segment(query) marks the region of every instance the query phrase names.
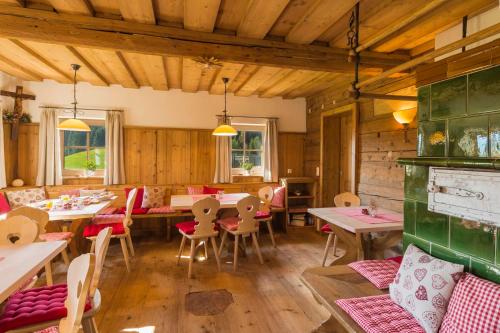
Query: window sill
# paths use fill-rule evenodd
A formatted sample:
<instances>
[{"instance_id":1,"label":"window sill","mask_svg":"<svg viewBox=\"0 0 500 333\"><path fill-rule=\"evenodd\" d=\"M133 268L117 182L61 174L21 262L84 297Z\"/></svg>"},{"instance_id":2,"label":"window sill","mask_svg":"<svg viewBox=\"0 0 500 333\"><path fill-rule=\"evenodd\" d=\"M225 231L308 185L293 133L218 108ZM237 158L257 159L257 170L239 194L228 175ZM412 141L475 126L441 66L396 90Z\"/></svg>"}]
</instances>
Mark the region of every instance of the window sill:
<instances>
[{"instance_id":1,"label":"window sill","mask_svg":"<svg viewBox=\"0 0 500 333\"><path fill-rule=\"evenodd\" d=\"M262 183L263 181L263 176L259 175L232 175L232 182L235 183Z\"/></svg>"}]
</instances>

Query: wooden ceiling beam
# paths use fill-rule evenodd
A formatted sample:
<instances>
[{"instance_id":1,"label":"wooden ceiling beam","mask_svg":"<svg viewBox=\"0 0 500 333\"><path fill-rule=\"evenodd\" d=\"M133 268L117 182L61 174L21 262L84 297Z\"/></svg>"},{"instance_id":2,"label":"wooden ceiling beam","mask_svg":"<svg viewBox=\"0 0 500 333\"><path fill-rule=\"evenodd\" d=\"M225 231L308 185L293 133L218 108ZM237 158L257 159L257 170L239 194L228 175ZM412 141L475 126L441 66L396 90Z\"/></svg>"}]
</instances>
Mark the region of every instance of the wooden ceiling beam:
<instances>
[{"instance_id":1,"label":"wooden ceiling beam","mask_svg":"<svg viewBox=\"0 0 500 333\"><path fill-rule=\"evenodd\" d=\"M148 24L156 24L156 19L154 10L152 0L119 0L119 4L120 10L122 16L125 20Z\"/></svg>"},{"instance_id":2,"label":"wooden ceiling beam","mask_svg":"<svg viewBox=\"0 0 500 333\"><path fill-rule=\"evenodd\" d=\"M88 60L73 47L71 46L67 46L67 49L80 61L81 61L82 65L86 67L102 81L105 85L109 86L109 82L104 75L97 70Z\"/></svg>"},{"instance_id":3,"label":"wooden ceiling beam","mask_svg":"<svg viewBox=\"0 0 500 333\"><path fill-rule=\"evenodd\" d=\"M93 7L89 0L49 0L50 5L58 12L62 13L71 14L77 14L94 16L95 12Z\"/></svg>"},{"instance_id":4,"label":"wooden ceiling beam","mask_svg":"<svg viewBox=\"0 0 500 333\"><path fill-rule=\"evenodd\" d=\"M131 80L132 80L135 88L139 88L140 86L140 85L132 70L121 52L116 52L116 54Z\"/></svg>"},{"instance_id":5,"label":"wooden ceiling beam","mask_svg":"<svg viewBox=\"0 0 500 333\"><path fill-rule=\"evenodd\" d=\"M275 41L244 38L219 34L187 31L183 29L85 16L60 14L9 6L0 6L0 36L41 42L147 54L192 56L213 56L223 61L272 66L286 68L316 70L351 73L354 65L347 62L347 50L314 45L307 46ZM395 66L407 60L406 56L398 55L380 54L373 52L362 53L361 69Z\"/></svg>"},{"instance_id":6,"label":"wooden ceiling beam","mask_svg":"<svg viewBox=\"0 0 500 333\"><path fill-rule=\"evenodd\" d=\"M190 30L196 31L213 32L215 24L218 13L221 0L184 0L184 28Z\"/></svg>"},{"instance_id":7,"label":"wooden ceiling beam","mask_svg":"<svg viewBox=\"0 0 500 333\"><path fill-rule=\"evenodd\" d=\"M248 5L245 15L238 26L237 35L243 37L261 39L263 39L271 29L281 14L288 4L290 0L276 0L272 1L266 0L251 0Z\"/></svg>"},{"instance_id":8,"label":"wooden ceiling beam","mask_svg":"<svg viewBox=\"0 0 500 333\"><path fill-rule=\"evenodd\" d=\"M38 81L42 81L43 79L39 74L34 72L19 64L12 60L0 55L0 70L7 72L10 75L26 80Z\"/></svg>"}]
</instances>

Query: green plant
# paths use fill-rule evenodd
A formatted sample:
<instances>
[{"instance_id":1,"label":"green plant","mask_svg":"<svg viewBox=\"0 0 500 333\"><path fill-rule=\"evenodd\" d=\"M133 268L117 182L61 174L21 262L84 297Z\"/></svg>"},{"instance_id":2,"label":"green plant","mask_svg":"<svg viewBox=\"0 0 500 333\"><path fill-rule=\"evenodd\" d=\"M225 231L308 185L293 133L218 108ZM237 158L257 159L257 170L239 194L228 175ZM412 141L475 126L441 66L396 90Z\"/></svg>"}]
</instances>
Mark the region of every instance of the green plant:
<instances>
[{"instance_id":1,"label":"green plant","mask_svg":"<svg viewBox=\"0 0 500 333\"><path fill-rule=\"evenodd\" d=\"M86 169L89 171L95 171L97 167L97 166L94 160L88 160L86 164Z\"/></svg>"},{"instance_id":2,"label":"green plant","mask_svg":"<svg viewBox=\"0 0 500 333\"><path fill-rule=\"evenodd\" d=\"M242 168L247 171L249 171L255 166L252 163L248 162L243 162L241 165Z\"/></svg>"}]
</instances>

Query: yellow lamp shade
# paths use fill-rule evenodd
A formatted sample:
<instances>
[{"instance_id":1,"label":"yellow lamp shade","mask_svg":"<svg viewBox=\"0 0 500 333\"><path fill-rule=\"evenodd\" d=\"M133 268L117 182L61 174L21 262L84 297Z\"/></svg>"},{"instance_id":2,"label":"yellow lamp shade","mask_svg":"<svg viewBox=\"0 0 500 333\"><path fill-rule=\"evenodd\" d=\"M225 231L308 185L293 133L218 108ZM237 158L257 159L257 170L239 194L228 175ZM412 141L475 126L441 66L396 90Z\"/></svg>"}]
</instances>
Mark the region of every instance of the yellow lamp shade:
<instances>
[{"instance_id":1,"label":"yellow lamp shade","mask_svg":"<svg viewBox=\"0 0 500 333\"><path fill-rule=\"evenodd\" d=\"M91 130L89 126L84 122L81 120L73 118L71 118L61 122L58 126L58 129L62 130L71 131L90 132Z\"/></svg>"},{"instance_id":2,"label":"yellow lamp shade","mask_svg":"<svg viewBox=\"0 0 500 333\"><path fill-rule=\"evenodd\" d=\"M417 110L416 108L410 108L412 109L407 109L394 112L393 111L393 115L396 121L401 124L410 124L416 116Z\"/></svg>"},{"instance_id":3,"label":"yellow lamp shade","mask_svg":"<svg viewBox=\"0 0 500 333\"><path fill-rule=\"evenodd\" d=\"M212 134L215 136L235 136L237 135L237 131L231 126L226 124L222 124L215 129Z\"/></svg>"}]
</instances>

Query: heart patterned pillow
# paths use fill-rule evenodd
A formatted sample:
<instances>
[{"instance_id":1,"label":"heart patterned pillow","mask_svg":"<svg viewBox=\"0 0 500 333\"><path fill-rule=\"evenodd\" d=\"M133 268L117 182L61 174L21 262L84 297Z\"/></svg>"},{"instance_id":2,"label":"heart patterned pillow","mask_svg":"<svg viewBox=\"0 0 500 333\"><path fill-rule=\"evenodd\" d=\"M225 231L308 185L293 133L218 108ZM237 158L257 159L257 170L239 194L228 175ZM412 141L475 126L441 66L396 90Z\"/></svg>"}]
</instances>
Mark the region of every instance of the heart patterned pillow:
<instances>
[{"instance_id":1,"label":"heart patterned pillow","mask_svg":"<svg viewBox=\"0 0 500 333\"><path fill-rule=\"evenodd\" d=\"M439 259L433 257L412 244L410 244L406 251L400 267L393 283L389 285L390 296L393 301L411 313L427 333L437 333L446 312L447 306L456 283L463 272L464 266L452 263Z\"/></svg>"}]
</instances>

